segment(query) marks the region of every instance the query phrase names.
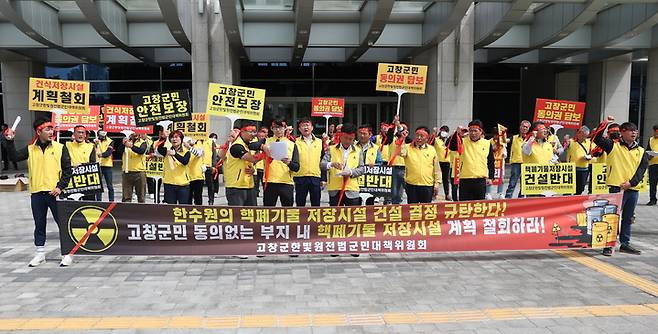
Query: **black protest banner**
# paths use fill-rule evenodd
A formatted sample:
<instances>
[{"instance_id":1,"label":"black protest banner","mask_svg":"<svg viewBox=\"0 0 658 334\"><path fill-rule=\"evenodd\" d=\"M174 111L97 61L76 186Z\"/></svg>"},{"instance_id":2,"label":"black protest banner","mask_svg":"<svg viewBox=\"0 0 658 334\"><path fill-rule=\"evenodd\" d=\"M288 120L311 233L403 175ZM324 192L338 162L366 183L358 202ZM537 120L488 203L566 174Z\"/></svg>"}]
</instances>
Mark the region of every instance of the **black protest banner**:
<instances>
[{"instance_id":1,"label":"black protest banner","mask_svg":"<svg viewBox=\"0 0 658 334\"><path fill-rule=\"evenodd\" d=\"M180 90L178 91L133 95L131 97L134 113L136 126L142 126L155 124L161 121L169 120L170 121L184 121L192 119L192 110L188 90Z\"/></svg>"},{"instance_id":2,"label":"black protest banner","mask_svg":"<svg viewBox=\"0 0 658 334\"><path fill-rule=\"evenodd\" d=\"M357 179L361 193L368 193L374 196L381 197L387 197L392 195L392 172L393 168L389 166L365 166L365 173Z\"/></svg>"},{"instance_id":3,"label":"black protest banner","mask_svg":"<svg viewBox=\"0 0 658 334\"><path fill-rule=\"evenodd\" d=\"M98 163L85 163L72 168L73 175L72 176L67 187L61 192L65 195L68 195L77 193L88 194L102 193L103 191L100 167Z\"/></svg>"}]
</instances>

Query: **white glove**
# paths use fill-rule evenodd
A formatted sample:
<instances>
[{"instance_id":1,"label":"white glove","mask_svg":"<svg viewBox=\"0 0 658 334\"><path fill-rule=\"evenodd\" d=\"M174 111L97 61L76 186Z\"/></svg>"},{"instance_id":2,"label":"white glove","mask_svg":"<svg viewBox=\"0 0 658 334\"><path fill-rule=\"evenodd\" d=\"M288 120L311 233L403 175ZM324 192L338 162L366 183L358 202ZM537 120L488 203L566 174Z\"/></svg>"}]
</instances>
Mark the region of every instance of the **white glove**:
<instances>
[{"instance_id":1,"label":"white glove","mask_svg":"<svg viewBox=\"0 0 658 334\"><path fill-rule=\"evenodd\" d=\"M201 165L202 174L203 173L205 173L208 168L206 165Z\"/></svg>"},{"instance_id":2,"label":"white glove","mask_svg":"<svg viewBox=\"0 0 658 334\"><path fill-rule=\"evenodd\" d=\"M593 158L590 154L586 154L584 158L589 161L590 160Z\"/></svg>"},{"instance_id":3,"label":"white glove","mask_svg":"<svg viewBox=\"0 0 658 334\"><path fill-rule=\"evenodd\" d=\"M351 169L347 168L344 169L337 173L338 176L351 176L352 174L352 173Z\"/></svg>"}]
</instances>

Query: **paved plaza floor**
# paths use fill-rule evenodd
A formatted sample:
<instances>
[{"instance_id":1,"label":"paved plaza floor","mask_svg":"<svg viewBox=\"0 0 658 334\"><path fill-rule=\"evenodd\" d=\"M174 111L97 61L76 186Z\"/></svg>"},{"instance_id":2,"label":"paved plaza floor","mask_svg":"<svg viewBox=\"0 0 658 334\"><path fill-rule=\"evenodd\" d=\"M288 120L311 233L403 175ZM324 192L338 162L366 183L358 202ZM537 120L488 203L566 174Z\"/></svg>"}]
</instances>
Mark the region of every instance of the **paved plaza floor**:
<instances>
[{"instance_id":1,"label":"paved plaza floor","mask_svg":"<svg viewBox=\"0 0 658 334\"><path fill-rule=\"evenodd\" d=\"M302 256L295 258L276 256L243 260L227 257L77 256L73 266L61 269L57 227L51 219L48 226L47 262L36 268L26 266L34 252L29 193L0 193L0 331L47 333L163 333L205 332L210 333L545 333L658 333L658 207L646 207L647 195L641 196L633 231L633 244L644 252L641 256L617 253L609 259L594 251L541 251L434 253L350 257Z\"/></svg>"}]
</instances>

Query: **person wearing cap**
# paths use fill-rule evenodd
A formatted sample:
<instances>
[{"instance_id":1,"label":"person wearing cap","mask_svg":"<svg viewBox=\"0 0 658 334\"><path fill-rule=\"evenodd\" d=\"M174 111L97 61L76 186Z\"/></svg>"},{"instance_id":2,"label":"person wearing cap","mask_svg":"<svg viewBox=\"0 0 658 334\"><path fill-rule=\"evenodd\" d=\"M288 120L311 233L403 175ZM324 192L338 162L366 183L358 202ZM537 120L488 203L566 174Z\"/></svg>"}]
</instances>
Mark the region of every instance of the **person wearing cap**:
<instances>
[{"instance_id":1,"label":"person wearing cap","mask_svg":"<svg viewBox=\"0 0 658 334\"><path fill-rule=\"evenodd\" d=\"M468 136L462 139L459 130L454 134L449 141L449 148L458 154L459 162L459 179L459 201L474 200L481 200L485 199L487 186L490 185L494 175L494 156L492 147L490 141L483 139L483 123L479 120L473 120L468 125Z\"/></svg>"},{"instance_id":2,"label":"person wearing cap","mask_svg":"<svg viewBox=\"0 0 658 334\"><path fill-rule=\"evenodd\" d=\"M98 132L98 137L95 141L97 159L99 162L104 181L108 191L108 200L113 203L114 200L113 175L112 167L113 169L113 157L114 145L112 140L107 136L107 132L102 130ZM102 200L102 193L98 193L96 197L97 202Z\"/></svg>"},{"instance_id":3,"label":"person wearing cap","mask_svg":"<svg viewBox=\"0 0 658 334\"><path fill-rule=\"evenodd\" d=\"M405 158L400 156L400 152L404 147L412 142L408 135L409 133L407 124L399 121L399 116L395 115L393 123L389 128L384 143L385 147L382 149L387 152L387 165L393 167L391 203L394 204L400 204L402 201L402 195L404 188L405 162Z\"/></svg>"},{"instance_id":4,"label":"person wearing cap","mask_svg":"<svg viewBox=\"0 0 658 334\"><path fill-rule=\"evenodd\" d=\"M638 255L642 252L630 245L631 235L631 226L639 196L639 186L644 177L645 172L649 164L649 156L637 141L638 135L638 130L636 125L630 122L623 123L620 127L620 137L618 141L603 136L603 132L609 121L615 120L612 116L608 116L608 120L602 122L594 133L593 141L607 153L607 173L606 182L610 193L618 193L623 191L621 222L619 237L620 244L620 252ZM610 257L613 253L613 247L608 247L603 249L603 255Z\"/></svg>"},{"instance_id":5,"label":"person wearing cap","mask_svg":"<svg viewBox=\"0 0 658 334\"><path fill-rule=\"evenodd\" d=\"M449 135L450 128L443 124L433 135L429 144L434 146L442 175L441 182L443 186L445 199L449 201L452 199L450 188L451 184L450 179L451 168L450 163L450 157L445 143Z\"/></svg>"},{"instance_id":6,"label":"person wearing cap","mask_svg":"<svg viewBox=\"0 0 658 334\"><path fill-rule=\"evenodd\" d=\"M658 183L658 156L652 156L649 161L649 189L650 199L646 206L652 206L656 205L657 201L656 194ZM649 138L647 146L647 150L654 152L658 152L658 124L653 126L653 136Z\"/></svg>"},{"instance_id":7,"label":"person wearing cap","mask_svg":"<svg viewBox=\"0 0 658 334\"><path fill-rule=\"evenodd\" d=\"M510 159L509 158L510 168L510 175L509 184L504 198L510 199L513 197L513 194L521 175L521 165L523 162L522 146L529 130L531 126L531 122L524 120L520 122L519 130L519 134L513 136L511 140ZM517 197L521 197L520 190Z\"/></svg>"},{"instance_id":8,"label":"person wearing cap","mask_svg":"<svg viewBox=\"0 0 658 334\"><path fill-rule=\"evenodd\" d=\"M416 129L414 141L410 144L402 149L400 155L408 162L405 169L405 186L408 204L423 203L431 203L434 196L438 195L441 180L439 162L434 147L427 144L430 137L429 128L421 126Z\"/></svg>"},{"instance_id":9,"label":"person wearing cap","mask_svg":"<svg viewBox=\"0 0 658 334\"><path fill-rule=\"evenodd\" d=\"M87 141L87 131L85 127L81 125L78 125L74 127L72 135L72 140L65 143L71 158L71 163L74 168L85 163L92 163L96 162L96 152L94 144ZM91 201L96 200L96 194L82 196L82 200Z\"/></svg>"},{"instance_id":10,"label":"person wearing cap","mask_svg":"<svg viewBox=\"0 0 658 334\"><path fill-rule=\"evenodd\" d=\"M554 149L552 143L547 140L549 132L543 122L539 121L532 124L532 131L527 139L522 145L523 163L548 164L553 161Z\"/></svg>"},{"instance_id":11,"label":"person wearing cap","mask_svg":"<svg viewBox=\"0 0 658 334\"><path fill-rule=\"evenodd\" d=\"M148 143L142 139L136 134L132 134L127 138L123 138L124 151L122 155L122 202L132 202L133 190L136 194L138 203L145 203L146 185L146 155L148 148Z\"/></svg>"},{"instance_id":12,"label":"person wearing cap","mask_svg":"<svg viewBox=\"0 0 658 334\"><path fill-rule=\"evenodd\" d=\"M46 261L45 252L47 213L49 208L56 223L60 226L56 200L68 184L72 174L70 155L66 146L53 140L54 132L54 125L46 118L40 118L33 123L36 135L32 142L26 148L16 151L14 143L15 132L9 128L6 134L8 152L15 162L27 160L29 179L29 190L31 194L31 208L35 225L34 234L34 244L36 248L36 253L29 263L30 267L38 266Z\"/></svg>"},{"instance_id":13,"label":"person wearing cap","mask_svg":"<svg viewBox=\"0 0 658 334\"><path fill-rule=\"evenodd\" d=\"M588 137L590 133L590 129L586 126L582 126L575 134L574 138L570 139L565 150L566 154L566 162L574 163L576 167L576 195L581 195L584 191L588 179L590 162L592 159L591 151L592 145Z\"/></svg>"},{"instance_id":14,"label":"person wearing cap","mask_svg":"<svg viewBox=\"0 0 658 334\"><path fill-rule=\"evenodd\" d=\"M164 202L170 204L190 204L190 180L186 167L189 163L191 154L183 143L184 136L183 132L179 130L174 130L168 136L169 142L158 146L157 153L164 157L163 169L164 169L163 177L164 191Z\"/></svg>"},{"instance_id":15,"label":"person wearing cap","mask_svg":"<svg viewBox=\"0 0 658 334\"><path fill-rule=\"evenodd\" d=\"M320 206L321 192L323 180L322 181L323 174L320 168L320 162L324 154L322 140L313 135L313 125L309 118L303 118L296 124L301 135L295 141L295 145L298 152L299 160L299 170L293 174L295 189L295 200L297 208L306 206L306 198L310 195L311 205L315 207Z\"/></svg>"},{"instance_id":16,"label":"person wearing cap","mask_svg":"<svg viewBox=\"0 0 658 334\"><path fill-rule=\"evenodd\" d=\"M285 134L287 125L284 119L277 119L272 122L271 129L273 133L272 137L267 138L266 145L268 147L274 143L286 143L287 147L287 156L280 160L274 160L270 158L266 161L264 180L265 184L263 199L263 206L276 206L278 200L280 199L282 207L289 207L293 205L294 182L292 177L294 173L300 170L299 152L297 147L294 142L290 141Z\"/></svg>"},{"instance_id":17,"label":"person wearing cap","mask_svg":"<svg viewBox=\"0 0 658 334\"><path fill-rule=\"evenodd\" d=\"M329 206L353 206L361 204L360 189L358 182L358 177L364 174L364 167L363 156L354 144L357 130L355 124L347 123L343 125L339 138L340 143L330 146L323 158L320 167L328 172L328 181L327 188L329 195Z\"/></svg>"},{"instance_id":18,"label":"person wearing cap","mask_svg":"<svg viewBox=\"0 0 658 334\"><path fill-rule=\"evenodd\" d=\"M254 179L253 175L255 170L254 164L265 158L265 152L254 154L250 151L259 152L264 145L265 140L253 141L257 134L257 129L255 123L248 121L243 121L239 131L235 131L233 135L236 138L230 142L230 147L224 159L223 170L226 196L229 206L257 206L256 196L254 190Z\"/></svg>"}]
</instances>

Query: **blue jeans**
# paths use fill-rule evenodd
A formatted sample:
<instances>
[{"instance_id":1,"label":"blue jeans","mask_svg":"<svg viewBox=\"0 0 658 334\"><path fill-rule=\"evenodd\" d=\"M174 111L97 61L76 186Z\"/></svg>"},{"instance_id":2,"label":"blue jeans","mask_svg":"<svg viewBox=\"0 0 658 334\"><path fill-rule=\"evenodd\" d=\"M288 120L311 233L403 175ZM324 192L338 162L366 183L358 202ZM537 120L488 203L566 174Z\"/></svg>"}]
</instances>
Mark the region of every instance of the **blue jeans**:
<instances>
[{"instance_id":1,"label":"blue jeans","mask_svg":"<svg viewBox=\"0 0 658 334\"><path fill-rule=\"evenodd\" d=\"M31 205L32 213L35 225L34 236L34 242L35 246L45 246L46 234L47 212L49 208L59 228L59 220L56 202L57 202L56 198L47 192L40 192L31 194Z\"/></svg>"},{"instance_id":2,"label":"blue jeans","mask_svg":"<svg viewBox=\"0 0 658 334\"><path fill-rule=\"evenodd\" d=\"M622 212L621 218L620 237L619 237L621 245L626 246L630 244L631 234L631 224L634 214L635 209L638 201L639 195L638 191L631 190L627 190L623 192L622 204L621 208ZM620 188L618 187L609 187L609 193L620 193Z\"/></svg>"},{"instance_id":3,"label":"blue jeans","mask_svg":"<svg viewBox=\"0 0 658 334\"><path fill-rule=\"evenodd\" d=\"M404 188L404 183L405 167L399 166L393 166L392 185L392 204L400 204L402 200L402 192Z\"/></svg>"},{"instance_id":4,"label":"blue jeans","mask_svg":"<svg viewBox=\"0 0 658 334\"><path fill-rule=\"evenodd\" d=\"M295 189L295 199L297 207L304 207L306 203L307 194L310 194L310 201L312 206L316 207L320 207L321 191L321 178L312 176L306 176L302 177L294 177Z\"/></svg>"},{"instance_id":5,"label":"blue jeans","mask_svg":"<svg viewBox=\"0 0 658 334\"><path fill-rule=\"evenodd\" d=\"M112 167L101 167L101 173L102 173L105 184L108 190L108 197L110 202L114 201L113 177ZM98 193L97 195L96 193L96 200L101 202L102 198L102 193Z\"/></svg>"},{"instance_id":6,"label":"blue jeans","mask_svg":"<svg viewBox=\"0 0 658 334\"><path fill-rule=\"evenodd\" d=\"M511 170L509 184L506 193L505 198L510 199L513 197L513 194L517 184L520 178L521 172L521 164L519 163L512 163L511 166ZM521 197L520 194L520 189L519 191L519 195L518 193L517 198Z\"/></svg>"},{"instance_id":7,"label":"blue jeans","mask_svg":"<svg viewBox=\"0 0 658 334\"><path fill-rule=\"evenodd\" d=\"M180 186L168 184L164 184L164 202L168 204L191 204L190 197L190 192L189 185L185 186Z\"/></svg>"}]
</instances>

